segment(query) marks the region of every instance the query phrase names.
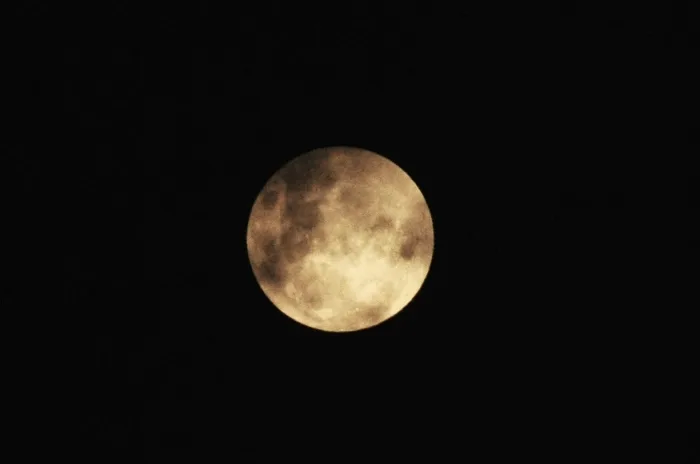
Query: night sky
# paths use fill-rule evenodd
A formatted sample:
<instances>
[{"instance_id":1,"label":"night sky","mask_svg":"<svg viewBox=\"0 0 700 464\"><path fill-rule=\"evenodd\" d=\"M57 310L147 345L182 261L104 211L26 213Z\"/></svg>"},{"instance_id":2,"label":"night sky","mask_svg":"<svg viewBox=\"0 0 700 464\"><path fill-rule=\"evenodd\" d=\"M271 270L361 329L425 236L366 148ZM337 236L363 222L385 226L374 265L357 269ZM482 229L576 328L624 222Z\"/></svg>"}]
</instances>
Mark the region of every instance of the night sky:
<instances>
[{"instance_id":1,"label":"night sky","mask_svg":"<svg viewBox=\"0 0 700 464\"><path fill-rule=\"evenodd\" d=\"M323 456L330 462L354 453L367 459L410 457L430 463L452 458L475 462L630 462L635 456L659 453L662 463L690 462L689 431L681 399L689 369L680 360L690 342L683 287L691 282L682 265L698 251L698 177L685 165L698 145L684 116L689 13L668 2L561 2L532 6L525 2L457 2L445 8L429 3L376 1L306 8L295 2L208 3L150 11L103 2L89 10L67 12L35 1L17 8L17 19L30 26L17 55L32 73L18 89L27 92L27 102L13 119L27 130L13 133L9 154L24 199L40 199L59 216L50 228L57 232L63 288L58 306L67 308L65 338L76 343L68 381L75 384L76 447L95 456L223 458L236 463ZM365 148L390 158L410 174L426 196L435 224L435 253L429 277L412 304L384 325L356 334L326 334L301 327L272 306L257 285L246 255L245 236L251 205L266 181L285 161L315 148L338 145ZM47 32L52 38L44 43L31 30ZM69 32L77 33L78 41L57 40Z\"/></svg>"}]
</instances>

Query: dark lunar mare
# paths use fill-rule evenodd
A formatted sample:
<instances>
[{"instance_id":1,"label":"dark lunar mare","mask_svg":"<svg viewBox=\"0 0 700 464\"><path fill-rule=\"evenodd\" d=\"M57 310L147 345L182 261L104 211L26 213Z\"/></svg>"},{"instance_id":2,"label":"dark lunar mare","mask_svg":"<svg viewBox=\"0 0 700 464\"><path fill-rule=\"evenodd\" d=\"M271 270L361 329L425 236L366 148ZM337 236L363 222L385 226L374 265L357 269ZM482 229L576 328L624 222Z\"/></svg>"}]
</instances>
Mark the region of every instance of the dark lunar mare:
<instances>
[{"instance_id":1,"label":"dark lunar mare","mask_svg":"<svg viewBox=\"0 0 700 464\"><path fill-rule=\"evenodd\" d=\"M417 248L420 244L423 239L419 236L411 236L404 241L401 245L399 250L399 254L402 259L407 260L412 259L415 255Z\"/></svg>"},{"instance_id":2,"label":"dark lunar mare","mask_svg":"<svg viewBox=\"0 0 700 464\"><path fill-rule=\"evenodd\" d=\"M362 313L367 323L371 325L377 324L383 320L385 316L389 309L388 305L373 305L367 308L363 309Z\"/></svg>"},{"instance_id":3,"label":"dark lunar mare","mask_svg":"<svg viewBox=\"0 0 700 464\"><path fill-rule=\"evenodd\" d=\"M282 256L281 251L274 238L266 238L263 246L264 260L256 266L257 273L260 280L265 283L276 288L283 284L286 276L282 264Z\"/></svg>"},{"instance_id":4,"label":"dark lunar mare","mask_svg":"<svg viewBox=\"0 0 700 464\"><path fill-rule=\"evenodd\" d=\"M425 217L425 213L421 208L417 208L412 215L400 226L399 235L403 237L400 245L397 251L400 259L407 261L417 259L421 261L429 261L432 251L430 244L430 235L431 231L425 228L429 227Z\"/></svg>"},{"instance_id":5,"label":"dark lunar mare","mask_svg":"<svg viewBox=\"0 0 700 464\"><path fill-rule=\"evenodd\" d=\"M322 202L318 200L309 201L297 195L294 197L288 197L283 212L284 216L294 227L304 231L313 231L322 222L322 212L320 207Z\"/></svg>"},{"instance_id":6,"label":"dark lunar mare","mask_svg":"<svg viewBox=\"0 0 700 464\"><path fill-rule=\"evenodd\" d=\"M302 231L294 227L290 227L283 232L281 239L281 247L284 257L288 263L293 263L302 259L311 252L311 237Z\"/></svg>"},{"instance_id":7,"label":"dark lunar mare","mask_svg":"<svg viewBox=\"0 0 700 464\"><path fill-rule=\"evenodd\" d=\"M269 210L273 208L276 204L280 195L279 191L273 188L268 188L261 194L261 205L265 210Z\"/></svg>"},{"instance_id":8,"label":"dark lunar mare","mask_svg":"<svg viewBox=\"0 0 700 464\"><path fill-rule=\"evenodd\" d=\"M261 197L261 203L264 209L271 209L278 203L282 188L286 191L285 202L282 206L282 231L278 241L269 238L264 246L264 259L257 267L259 278L267 284L280 288L286 281L286 265L302 260L311 250L311 241L319 235L322 218L321 200L308 200L309 193L314 189L320 190L321 196L335 185L338 179L329 167L327 161L330 155L327 150L316 150L300 157L283 167L275 178L275 182L266 188Z\"/></svg>"},{"instance_id":9,"label":"dark lunar mare","mask_svg":"<svg viewBox=\"0 0 700 464\"><path fill-rule=\"evenodd\" d=\"M368 197L368 193L353 187L345 187L340 191L338 199L345 209L346 208L356 214L360 215L365 213L370 204Z\"/></svg>"},{"instance_id":10,"label":"dark lunar mare","mask_svg":"<svg viewBox=\"0 0 700 464\"><path fill-rule=\"evenodd\" d=\"M388 216L384 215L379 215L370 227L370 231L375 232L380 232L388 230L392 230L395 229L396 225L394 220Z\"/></svg>"},{"instance_id":11,"label":"dark lunar mare","mask_svg":"<svg viewBox=\"0 0 700 464\"><path fill-rule=\"evenodd\" d=\"M288 192L295 193L309 193L314 186L323 190L327 190L335 184L338 179L336 174L329 167L328 162L330 155L327 150L315 150L296 159L283 167L279 174L282 181L286 184Z\"/></svg>"},{"instance_id":12,"label":"dark lunar mare","mask_svg":"<svg viewBox=\"0 0 700 464\"><path fill-rule=\"evenodd\" d=\"M289 262L295 262L301 259L311 251L311 240L320 233L323 217L321 209L322 199L338 180L336 174L332 172L327 163L329 156L328 152L324 150L317 150L295 160L280 171L280 177L286 185L286 192L285 203L282 210L284 229L282 236L282 248L285 256ZM309 195L314 190L320 193L320 199L309 200Z\"/></svg>"}]
</instances>

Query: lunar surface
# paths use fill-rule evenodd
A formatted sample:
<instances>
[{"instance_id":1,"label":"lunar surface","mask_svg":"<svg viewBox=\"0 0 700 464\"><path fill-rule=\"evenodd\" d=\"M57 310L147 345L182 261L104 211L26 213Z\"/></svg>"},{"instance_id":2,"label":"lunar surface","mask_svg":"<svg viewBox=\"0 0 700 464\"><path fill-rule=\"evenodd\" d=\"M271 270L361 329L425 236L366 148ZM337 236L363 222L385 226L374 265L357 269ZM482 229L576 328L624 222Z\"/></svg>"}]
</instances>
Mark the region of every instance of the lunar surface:
<instances>
[{"instance_id":1,"label":"lunar surface","mask_svg":"<svg viewBox=\"0 0 700 464\"><path fill-rule=\"evenodd\" d=\"M329 332L355 331L375 326L398 313L415 297L427 276L433 254L434 240L433 222L425 198L413 180L397 165L380 155L357 148L336 147L315 150L292 160L271 177L258 196L252 208L247 229L247 249L254 274L264 293L276 307L293 320L310 327Z\"/></svg>"}]
</instances>

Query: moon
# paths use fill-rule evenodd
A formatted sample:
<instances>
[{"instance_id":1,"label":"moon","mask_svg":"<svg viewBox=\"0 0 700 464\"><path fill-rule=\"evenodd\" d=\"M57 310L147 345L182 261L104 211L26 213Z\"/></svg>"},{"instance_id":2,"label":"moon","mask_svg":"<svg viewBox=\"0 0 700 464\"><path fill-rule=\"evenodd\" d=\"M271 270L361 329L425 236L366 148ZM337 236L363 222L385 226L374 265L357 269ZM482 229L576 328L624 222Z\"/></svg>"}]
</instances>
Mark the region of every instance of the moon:
<instances>
[{"instance_id":1,"label":"moon","mask_svg":"<svg viewBox=\"0 0 700 464\"><path fill-rule=\"evenodd\" d=\"M252 270L263 292L280 311L295 321L309 327L328 332L352 332L376 326L397 314L414 299L427 277L434 251L433 221L425 198L410 176L389 159L370 151L351 147L330 147L313 150L294 159L280 168L265 184L253 204L248 223L246 243Z\"/></svg>"}]
</instances>

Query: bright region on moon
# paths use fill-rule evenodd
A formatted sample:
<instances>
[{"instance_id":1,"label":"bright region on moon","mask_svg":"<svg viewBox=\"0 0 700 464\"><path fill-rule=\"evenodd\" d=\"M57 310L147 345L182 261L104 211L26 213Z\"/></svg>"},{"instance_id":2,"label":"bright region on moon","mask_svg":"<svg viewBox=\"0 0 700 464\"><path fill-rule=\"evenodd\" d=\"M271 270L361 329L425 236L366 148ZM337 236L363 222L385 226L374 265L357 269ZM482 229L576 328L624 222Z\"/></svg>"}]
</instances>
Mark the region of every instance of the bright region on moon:
<instances>
[{"instance_id":1,"label":"bright region on moon","mask_svg":"<svg viewBox=\"0 0 700 464\"><path fill-rule=\"evenodd\" d=\"M254 202L247 228L247 248L254 275L264 293L277 308L293 320L316 329L332 332L356 331L374 326L397 314L415 297L427 276L433 254L434 240L433 222L424 196L408 174L387 158L359 148L333 147L315 150L293 159L271 177Z\"/></svg>"}]
</instances>

